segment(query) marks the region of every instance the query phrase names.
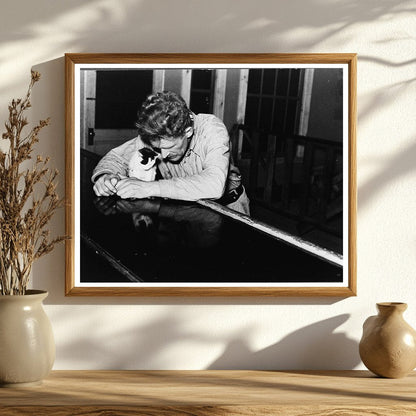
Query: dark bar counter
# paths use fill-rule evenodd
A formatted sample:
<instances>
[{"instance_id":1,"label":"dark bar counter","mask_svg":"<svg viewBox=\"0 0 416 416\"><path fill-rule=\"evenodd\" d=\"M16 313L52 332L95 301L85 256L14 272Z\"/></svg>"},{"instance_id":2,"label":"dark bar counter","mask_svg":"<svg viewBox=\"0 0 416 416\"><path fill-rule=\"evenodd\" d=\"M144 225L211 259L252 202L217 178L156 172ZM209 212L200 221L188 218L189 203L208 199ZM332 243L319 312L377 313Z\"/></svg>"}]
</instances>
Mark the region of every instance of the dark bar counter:
<instances>
[{"instance_id":1,"label":"dark bar counter","mask_svg":"<svg viewBox=\"0 0 416 416\"><path fill-rule=\"evenodd\" d=\"M81 283L133 282L162 283L263 283L274 282L279 283L342 282L342 267L310 254L235 220L195 203L162 199L124 200L117 197L96 197L92 188L91 173L99 159L97 155L81 150Z\"/></svg>"}]
</instances>

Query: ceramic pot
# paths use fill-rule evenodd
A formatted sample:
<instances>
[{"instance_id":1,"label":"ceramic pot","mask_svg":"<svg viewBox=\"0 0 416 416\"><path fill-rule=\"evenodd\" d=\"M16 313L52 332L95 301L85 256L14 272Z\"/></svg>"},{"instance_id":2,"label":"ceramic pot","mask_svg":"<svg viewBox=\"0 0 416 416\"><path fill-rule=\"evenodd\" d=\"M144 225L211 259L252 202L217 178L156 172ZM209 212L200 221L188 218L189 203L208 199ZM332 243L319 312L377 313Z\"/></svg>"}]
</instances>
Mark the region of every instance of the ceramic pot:
<instances>
[{"instance_id":1,"label":"ceramic pot","mask_svg":"<svg viewBox=\"0 0 416 416\"><path fill-rule=\"evenodd\" d=\"M21 386L39 384L48 374L52 368L55 358L55 346L51 324L43 308L42 301L47 297L48 293L44 291L34 290L28 290L25 295L0 295L0 387L7 387Z\"/></svg>"},{"instance_id":2,"label":"ceramic pot","mask_svg":"<svg viewBox=\"0 0 416 416\"><path fill-rule=\"evenodd\" d=\"M407 308L407 304L403 303L377 303L378 315L369 317L364 323L363 328L363 335L359 345L359 350L360 356L363 362L368 369L377 375L390 378L400 378L405 376L411 372L416 366L416 331L403 319L403 313Z\"/></svg>"}]
</instances>

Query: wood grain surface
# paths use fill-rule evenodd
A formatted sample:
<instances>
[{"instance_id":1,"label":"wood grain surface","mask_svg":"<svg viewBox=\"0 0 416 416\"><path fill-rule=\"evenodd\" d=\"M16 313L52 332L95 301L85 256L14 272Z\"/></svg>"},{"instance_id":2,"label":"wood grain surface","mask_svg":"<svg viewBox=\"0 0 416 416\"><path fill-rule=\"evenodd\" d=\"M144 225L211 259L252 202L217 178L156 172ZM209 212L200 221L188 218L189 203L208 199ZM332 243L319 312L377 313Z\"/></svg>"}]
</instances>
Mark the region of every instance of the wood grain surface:
<instances>
[{"instance_id":1,"label":"wood grain surface","mask_svg":"<svg viewBox=\"0 0 416 416\"><path fill-rule=\"evenodd\" d=\"M197 416L216 415L256 416L265 415L307 416L312 415L393 415L416 415L416 373L402 379L385 379L376 377L366 371L234 371L55 371L38 387L0 389L0 415L123 415L193 415Z\"/></svg>"}]
</instances>

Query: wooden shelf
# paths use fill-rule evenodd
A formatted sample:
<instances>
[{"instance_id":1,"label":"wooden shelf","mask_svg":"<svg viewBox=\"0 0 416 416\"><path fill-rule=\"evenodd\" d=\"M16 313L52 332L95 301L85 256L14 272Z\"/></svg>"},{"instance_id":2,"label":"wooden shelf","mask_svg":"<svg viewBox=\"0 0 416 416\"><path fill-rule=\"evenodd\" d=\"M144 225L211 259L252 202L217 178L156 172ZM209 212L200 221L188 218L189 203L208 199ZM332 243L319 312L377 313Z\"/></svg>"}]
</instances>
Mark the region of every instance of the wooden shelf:
<instances>
[{"instance_id":1,"label":"wooden shelf","mask_svg":"<svg viewBox=\"0 0 416 416\"><path fill-rule=\"evenodd\" d=\"M378 415L395 416L416 415L416 372L403 379L389 379L379 378L366 371L209 371L54 371L37 387L0 389L0 415L72 415L121 416L128 415L165 416L179 415L196 416L220 415L251 416L273 415L298 416L310 415L328 416L340 415L347 416Z\"/></svg>"}]
</instances>

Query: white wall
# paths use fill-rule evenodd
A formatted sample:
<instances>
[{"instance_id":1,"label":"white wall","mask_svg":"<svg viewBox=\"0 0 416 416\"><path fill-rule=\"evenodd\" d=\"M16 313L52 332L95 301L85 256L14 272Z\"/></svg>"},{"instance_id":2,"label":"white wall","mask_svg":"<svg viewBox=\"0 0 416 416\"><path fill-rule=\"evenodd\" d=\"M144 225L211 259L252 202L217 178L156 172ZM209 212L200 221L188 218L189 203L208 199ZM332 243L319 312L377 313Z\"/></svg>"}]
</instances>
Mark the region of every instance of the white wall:
<instances>
[{"instance_id":1,"label":"white wall","mask_svg":"<svg viewBox=\"0 0 416 416\"><path fill-rule=\"evenodd\" d=\"M36 0L2 0L0 17L0 120L5 120L8 100L24 95L31 66L42 73L42 81L37 84L33 99L33 120L51 116L53 124L42 132L40 152L50 155L61 173L61 191L63 195L64 149L64 52L358 52L358 297L345 299L319 298L234 299L190 298L172 299L64 298L64 246L38 261L34 270L33 286L50 291L45 308L53 323L57 347L55 369L186 369L229 368L304 369L312 368L333 369L362 368L357 350L364 318L375 313L376 301L408 301L407 321L416 327L416 223L414 216L416 205L416 131L415 100L416 94L415 1L396 0L309 0L224 1L176 0L174 8L170 0L139 1L129 0ZM64 217L61 211L54 219L54 228L58 234L64 232Z\"/></svg>"}]
</instances>

